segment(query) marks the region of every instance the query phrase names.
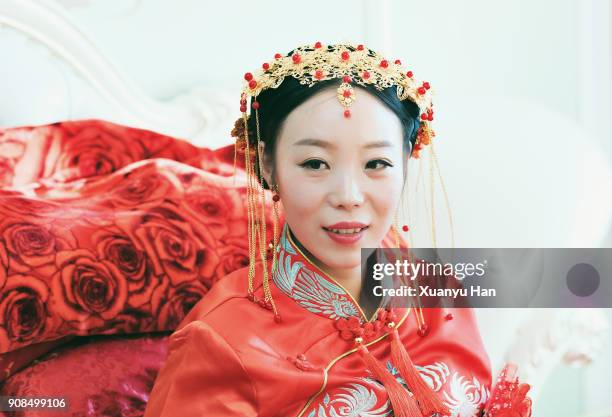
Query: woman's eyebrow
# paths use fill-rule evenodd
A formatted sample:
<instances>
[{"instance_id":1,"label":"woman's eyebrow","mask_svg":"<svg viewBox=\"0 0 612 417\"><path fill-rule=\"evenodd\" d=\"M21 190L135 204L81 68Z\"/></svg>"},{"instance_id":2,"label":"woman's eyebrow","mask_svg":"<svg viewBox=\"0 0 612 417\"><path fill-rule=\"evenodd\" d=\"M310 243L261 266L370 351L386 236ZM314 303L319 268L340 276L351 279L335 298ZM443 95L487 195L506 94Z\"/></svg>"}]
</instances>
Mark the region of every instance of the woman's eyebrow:
<instances>
[{"instance_id":1,"label":"woman's eyebrow","mask_svg":"<svg viewBox=\"0 0 612 417\"><path fill-rule=\"evenodd\" d=\"M293 144L296 146L316 146L324 148L329 148L333 149L337 146L331 142L319 139L310 138L306 138L298 141ZM392 145L389 141L381 140L382 141L371 142L363 146L367 149L371 148L392 147Z\"/></svg>"},{"instance_id":2,"label":"woman's eyebrow","mask_svg":"<svg viewBox=\"0 0 612 417\"><path fill-rule=\"evenodd\" d=\"M324 148L332 148L332 149L336 147L333 143L323 140L320 139L306 138L298 141L293 144L296 146L316 146Z\"/></svg>"},{"instance_id":3,"label":"woman's eyebrow","mask_svg":"<svg viewBox=\"0 0 612 417\"><path fill-rule=\"evenodd\" d=\"M385 140L380 140L382 141L372 142L370 142L363 147L367 149L372 148L391 147L393 146L390 142Z\"/></svg>"}]
</instances>

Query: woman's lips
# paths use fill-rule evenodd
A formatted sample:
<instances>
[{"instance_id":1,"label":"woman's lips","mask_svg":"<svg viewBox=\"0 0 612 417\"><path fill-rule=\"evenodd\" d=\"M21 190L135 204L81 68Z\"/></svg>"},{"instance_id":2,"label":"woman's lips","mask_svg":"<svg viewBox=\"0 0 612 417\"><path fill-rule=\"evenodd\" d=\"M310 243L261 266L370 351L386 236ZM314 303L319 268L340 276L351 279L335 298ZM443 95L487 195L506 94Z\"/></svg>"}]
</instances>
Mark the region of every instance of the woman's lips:
<instances>
[{"instance_id":1,"label":"woman's lips","mask_svg":"<svg viewBox=\"0 0 612 417\"><path fill-rule=\"evenodd\" d=\"M323 227L323 229L332 240L338 243L348 245L353 244L360 240L363 235L369 226L365 226L365 227L357 229L334 229L334 230Z\"/></svg>"}]
</instances>

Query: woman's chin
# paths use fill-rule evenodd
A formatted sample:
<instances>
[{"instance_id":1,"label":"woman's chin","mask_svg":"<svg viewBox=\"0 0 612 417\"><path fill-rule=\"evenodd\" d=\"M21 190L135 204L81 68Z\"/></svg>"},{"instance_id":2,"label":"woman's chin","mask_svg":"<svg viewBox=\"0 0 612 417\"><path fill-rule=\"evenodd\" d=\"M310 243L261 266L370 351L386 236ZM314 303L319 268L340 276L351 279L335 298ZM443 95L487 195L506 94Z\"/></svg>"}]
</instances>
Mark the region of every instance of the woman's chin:
<instances>
[{"instance_id":1,"label":"woman's chin","mask_svg":"<svg viewBox=\"0 0 612 417\"><path fill-rule=\"evenodd\" d=\"M352 269L360 267L361 263L361 251L357 249L356 253L351 253L347 254L346 252L338 253L336 257L333 253L328 252L322 257L316 257L325 264L328 268L336 270L345 269Z\"/></svg>"}]
</instances>

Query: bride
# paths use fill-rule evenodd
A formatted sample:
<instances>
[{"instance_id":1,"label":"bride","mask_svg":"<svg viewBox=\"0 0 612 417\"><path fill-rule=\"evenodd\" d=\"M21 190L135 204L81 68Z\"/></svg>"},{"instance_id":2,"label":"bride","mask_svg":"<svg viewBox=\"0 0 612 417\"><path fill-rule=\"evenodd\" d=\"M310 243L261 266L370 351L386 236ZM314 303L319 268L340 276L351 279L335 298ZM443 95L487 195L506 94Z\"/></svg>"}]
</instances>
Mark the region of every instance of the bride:
<instances>
[{"instance_id":1,"label":"bride","mask_svg":"<svg viewBox=\"0 0 612 417\"><path fill-rule=\"evenodd\" d=\"M371 280L361 272L361 248L405 247L395 218L405 189L407 167L433 140L433 111L428 82L419 83L399 60L388 60L363 45L341 44L323 45L319 42L297 48L285 55L277 54L254 73L246 73L240 104L241 116L231 134L236 138L235 157L244 159L248 181L249 245L250 265L221 279L190 312L170 338L168 359L157 377L144 417L169 416L369 416L481 416L491 396L491 369L471 309L394 308L379 302L371 290ZM265 189L273 191L273 224L266 223ZM515 401L522 411L511 415L530 416L530 400L523 395Z\"/></svg>"}]
</instances>

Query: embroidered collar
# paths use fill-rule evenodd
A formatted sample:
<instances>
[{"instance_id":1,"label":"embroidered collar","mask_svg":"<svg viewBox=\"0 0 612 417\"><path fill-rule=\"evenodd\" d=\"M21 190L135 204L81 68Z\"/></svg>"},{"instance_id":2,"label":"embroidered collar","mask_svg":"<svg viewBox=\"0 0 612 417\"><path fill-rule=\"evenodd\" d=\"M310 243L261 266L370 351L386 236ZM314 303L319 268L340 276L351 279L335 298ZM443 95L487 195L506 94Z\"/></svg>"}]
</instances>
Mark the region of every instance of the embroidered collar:
<instances>
[{"instance_id":1,"label":"embroidered collar","mask_svg":"<svg viewBox=\"0 0 612 417\"><path fill-rule=\"evenodd\" d=\"M272 278L277 287L301 306L310 312L336 320L343 318L344 319L355 316L362 322L369 321L359 305L346 289L340 285L337 281L319 268L303 253L293 239L285 221L281 232L279 244L276 249L278 260L278 266Z\"/></svg>"}]
</instances>

